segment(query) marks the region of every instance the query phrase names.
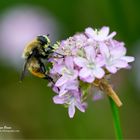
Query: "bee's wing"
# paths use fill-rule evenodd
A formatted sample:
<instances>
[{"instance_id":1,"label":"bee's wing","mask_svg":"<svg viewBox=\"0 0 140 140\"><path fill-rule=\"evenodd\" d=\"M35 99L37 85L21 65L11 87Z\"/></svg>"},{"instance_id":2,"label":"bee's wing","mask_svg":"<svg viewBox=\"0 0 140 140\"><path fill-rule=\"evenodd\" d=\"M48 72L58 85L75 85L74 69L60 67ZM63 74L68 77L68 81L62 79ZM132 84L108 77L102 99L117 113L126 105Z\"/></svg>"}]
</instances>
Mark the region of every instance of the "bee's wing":
<instances>
[{"instance_id":1,"label":"bee's wing","mask_svg":"<svg viewBox=\"0 0 140 140\"><path fill-rule=\"evenodd\" d=\"M24 79L27 68L28 62L29 64L30 59L32 59L33 55L33 53L31 53L26 60L23 67L23 70L21 75L20 80L21 81Z\"/></svg>"},{"instance_id":2,"label":"bee's wing","mask_svg":"<svg viewBox=\"0 0 140 140\"><path fill-rule=\"evenodd\" d=\"M24 63L22 74L21 72L20 82L21 81L24 79L27 68L28 60Z\"/></svg>"}]
</instances>

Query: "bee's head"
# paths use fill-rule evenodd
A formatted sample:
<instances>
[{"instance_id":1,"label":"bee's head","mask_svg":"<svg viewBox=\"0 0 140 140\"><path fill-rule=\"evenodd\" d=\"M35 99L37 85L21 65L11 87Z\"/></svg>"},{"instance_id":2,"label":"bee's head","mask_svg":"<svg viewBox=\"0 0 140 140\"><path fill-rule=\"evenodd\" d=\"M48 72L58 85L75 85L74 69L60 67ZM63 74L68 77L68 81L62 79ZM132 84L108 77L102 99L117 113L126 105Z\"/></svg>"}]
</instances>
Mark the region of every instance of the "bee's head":
<instances>
[{"instance_id":1,"label":"bee's head","mask_svg":"<svg viewBox=\"0 0 140 140\"><path fill-rule=\"evenodd\" d=\"M42 36L37 36L37 40L39 41L42 46L46 46L50 45L50 38L49 40L48 35L40 35Z\"/></svg>"}]
</instances>

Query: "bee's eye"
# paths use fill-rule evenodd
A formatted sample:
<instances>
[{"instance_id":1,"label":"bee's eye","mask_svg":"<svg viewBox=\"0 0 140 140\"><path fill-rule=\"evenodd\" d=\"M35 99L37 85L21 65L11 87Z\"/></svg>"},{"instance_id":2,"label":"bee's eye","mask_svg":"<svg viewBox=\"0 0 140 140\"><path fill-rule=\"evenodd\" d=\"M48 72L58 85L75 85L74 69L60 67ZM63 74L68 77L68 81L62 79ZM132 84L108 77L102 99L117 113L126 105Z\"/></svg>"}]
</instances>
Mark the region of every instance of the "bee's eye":
<instances>
[{"instance_id":1,"label":"bee's eye","mask_svg":"<svg viewBox=\"0 0 140 140\"><path fill-rule=\"evenodd\" d=\"M42 36L38 36L37 38L39 42L40 40L41 45L44 45L48 43L47 39L46 38Z\"/></svg>"}]
</instances>

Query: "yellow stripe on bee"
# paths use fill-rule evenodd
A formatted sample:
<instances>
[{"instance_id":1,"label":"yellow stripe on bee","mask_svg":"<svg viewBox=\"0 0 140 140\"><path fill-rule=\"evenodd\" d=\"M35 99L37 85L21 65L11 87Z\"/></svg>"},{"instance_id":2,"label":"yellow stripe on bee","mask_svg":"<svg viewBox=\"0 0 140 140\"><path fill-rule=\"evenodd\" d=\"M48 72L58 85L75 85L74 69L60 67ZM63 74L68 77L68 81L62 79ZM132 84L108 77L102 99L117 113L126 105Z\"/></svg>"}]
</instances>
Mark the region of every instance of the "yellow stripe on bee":
<instances>
[{"instance_id":1,"label":"yellow stripe on bee","mask_svg":"<svg viewBox=\"0 0 140 140\"><path fill-rule=\"evenodd\" d=\"M45 78L45 74L39 72L33 71L29 69L29 70L31 73L33 75L40 78Z\"/></svg>"}]
</instances>

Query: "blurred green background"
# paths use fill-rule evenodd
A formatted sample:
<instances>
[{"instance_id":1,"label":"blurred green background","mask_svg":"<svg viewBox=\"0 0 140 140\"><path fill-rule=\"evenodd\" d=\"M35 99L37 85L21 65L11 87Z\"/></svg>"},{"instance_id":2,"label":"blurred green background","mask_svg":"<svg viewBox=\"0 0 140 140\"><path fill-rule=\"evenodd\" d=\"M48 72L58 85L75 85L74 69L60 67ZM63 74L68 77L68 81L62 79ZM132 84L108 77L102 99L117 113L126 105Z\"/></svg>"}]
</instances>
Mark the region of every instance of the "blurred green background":
<instances>
[{"instance_id":1,"label":"blurred green background","mask_svg":"<svg viewBox=\"0 0 140 140\"><path fill-rule=\"evenodd\" d=\"M48 139L54 138L55 139L73 139L71 138L80 139L89 139L87 138L96 139L114 139L115 137L113 126L113 121L108 99L106 97L102 100L94 102L91 99L85 114L78 111L73 119L68 118L67 110L60 105L55 105L52 100L52 98L55 94L47 87L47 83L45 80L39 79L30 75L27 76L22 83L19 83L19 78L22 68L23 60L17 65L11 63L12 60L8 61L7 56L2 56L0 62L0 127L5 125L10 126L14 129L19 129L20 133L3 133L0 135L0 139L4 139L3 137L17 138ZM2 0L0 3L0 16L8 10L8 9L19 6L38 7L44 11L44 14L48 12L50 13L58 24L56 27L61 29L56 31L58 40L64 39L78 31L83 31L86 27L90 26L98 28L105 25L109 26L112 31L117 31L116 39L125 41L128 50L128 54L136 56L136 61L132 66L132 70L123 70L116 75L113 80L116 90L120 97L124 105L120 109L120 114L121 124L123 131L124 138L132 139L136 138L140 139L140 88L139 84L140 80L140 75L139 70L140 66L139 55L140 51L139 47L140 43L140 0L65 0L58 0L60 1L52 0ZM8 42L11 37L15 35L14 31L13 34L9 34L9 36L4 38L4 42ZM9 54L16 49L9 46L6 50ZM4 47L2 43L0 43L0 48ZM24 33L23 38L27 35ZM28 20L24 22L28 23ZM22 59L17 57L16 59ZM0 27L2 20L1 18ZM8 43L12 43L12 41Z\"/></svg>"}]
</instances>

